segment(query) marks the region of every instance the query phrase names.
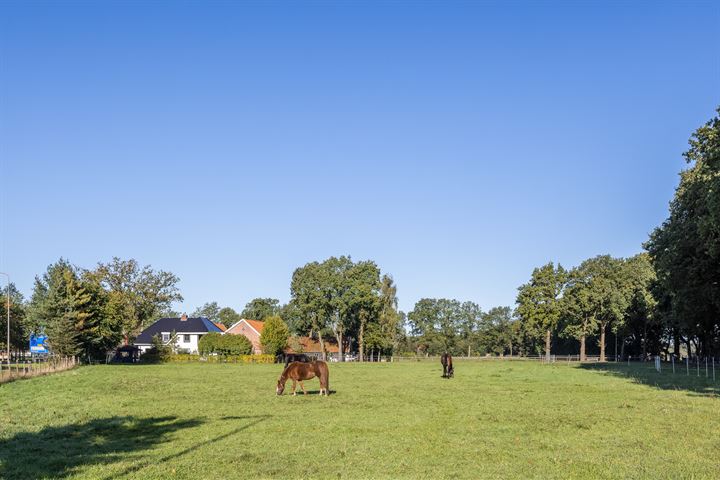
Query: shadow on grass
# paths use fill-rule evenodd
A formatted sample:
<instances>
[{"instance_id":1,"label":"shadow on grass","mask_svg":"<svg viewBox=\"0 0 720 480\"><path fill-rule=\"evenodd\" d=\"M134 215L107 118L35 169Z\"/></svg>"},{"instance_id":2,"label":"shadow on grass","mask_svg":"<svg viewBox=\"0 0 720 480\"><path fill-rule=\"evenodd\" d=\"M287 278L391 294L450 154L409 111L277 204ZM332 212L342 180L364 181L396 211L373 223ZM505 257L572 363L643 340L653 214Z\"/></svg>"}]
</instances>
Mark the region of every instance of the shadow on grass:
<instances>
[{"instance_id":1,"label":"shadow on grass","mask_svg":"<svg viewBox=\"0 0 720 480\"><path fill-rule=\"evenodd\" d=\"M703 370L699 378L692 369L689 376L684 369L677 369L675 374L664 366L662 372L657 372L654 368L654 364L648 362L644 364L633 364L629 365L622 363L604 363L580 364L578 368L586 370L603 372L610 375L631 380L635 383L646 385L665 390L671 390L686 391L693 395L713 397L720 397L720 381L713 381L712 376L706 378Z\"/></svg>"},{"instance_id":2,"label":"shadow on grass","mask_svg":"<svg viewBox=\"0 0 720 480\"><path fill-rule=\"evenodd\" d=\"M52 478L65 478L81 472L84 467L95 465L109 465L116 462L130 462L131 465L119 472L113 472L108 479L125 476L151 465L172 460L247 429L267 419L269 415L252 416L229 416L219 418L219 422L242 423L230 430L160 458L147 454L156 445L170 440L170 434L177 431L198 426L206 421L201 419L179 420L172 416L147 418L123 417L110 417L87 422L56 427L47 427L37 432L21 432L6 440L0 440L0 478L20 478L29 479Z\"/></svg>"},{"instance_id":3,"label":"shadow on grass","mask_svg":"<svg viewBox=\"0 0 720 480\"><path fill-rule=\"evenodd\" d=\"M179 420L175 417L138 418L126 416L120 417L116 416L92 420L88 422L59 426L50 426L36 432L21 432L8 439L0 440L0 478L64 478L78 472L81 467L99 464L107 464L126 459L135 452L141 453L166 440L171 433L182 429L191 428L201 424L200 419Z\"/></svg>"},{"instance_id":4,"label":"shadow on grass","mask_svg":"<svg viewBox=\"0 0 720 480\"><path fill-rule=\"evenodd\" d=\"M305 396L315 395L319 396L320 392L320 389L314 390L307 389L307 395ZM293 396L291 392L287 389L282 396ZM296 396L303 396L303 394L302 390L298 387ZM329 395L333 395L336 394L336 390L329 389Z\"/></svg>"}]
</instances>

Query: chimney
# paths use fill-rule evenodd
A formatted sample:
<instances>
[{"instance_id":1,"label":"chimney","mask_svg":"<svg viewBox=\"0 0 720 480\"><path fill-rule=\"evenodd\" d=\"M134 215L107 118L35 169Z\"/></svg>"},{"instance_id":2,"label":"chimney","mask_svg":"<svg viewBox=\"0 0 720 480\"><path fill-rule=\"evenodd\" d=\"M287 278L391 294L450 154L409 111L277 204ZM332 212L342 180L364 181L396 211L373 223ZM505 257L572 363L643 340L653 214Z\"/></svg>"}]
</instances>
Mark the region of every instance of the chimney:
<instances>
[{"instance_id":1,"label":"chimney","mask_svg":"<svg viewBox=\"0 0 720 480\"><path fill-rule=\"evenodd\" d=\"M181 321L187 321L188 318L186 314L183 313L181 317L180 318Z\"/></svg>"}]
</instances>

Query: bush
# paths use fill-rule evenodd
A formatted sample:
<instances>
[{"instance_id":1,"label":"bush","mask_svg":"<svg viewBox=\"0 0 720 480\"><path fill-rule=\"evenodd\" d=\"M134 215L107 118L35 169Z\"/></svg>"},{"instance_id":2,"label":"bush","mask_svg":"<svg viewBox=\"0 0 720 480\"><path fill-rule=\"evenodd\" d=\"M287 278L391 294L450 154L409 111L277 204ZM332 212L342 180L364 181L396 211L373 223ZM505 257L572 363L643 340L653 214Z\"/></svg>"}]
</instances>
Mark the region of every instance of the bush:
<instances>
[{"instance_id":1,"label":"bush","mask_svg":"<svg viewBox=\"0 0 720 480\"><path fill-rule=\"evenodd\" d=\"M221 339L223 335L219 333L215 332L211 332L204 335L199 339L198 344L198 349L200 354L211 354L216 352Z\"/></svg>"},{"instance_id":2,"label":"bush","mask_svg":"<svg viewBox=\"0 0 720 480\"><path fill-rule=\"evenodd\" d=\"M252 352L252 344L245 336L241 335L225 334L227 335L222 335L216 347L216 353L224 355L250 355Z\"/></svg>"},{"instance_id":3,"label":"bush","mask_svg":"<svg viewBox=\"0 0 720 480\"><path fill-rule=\"evenodd\" d=\"M260 339L263 348L263 352L267 354L276 355L282 354L287 345L289 334L289 328L279 316L271 316L265 319L264 327Z\"/></svg>"},{"instance_id":4,"label":"bush","mask_svg":"<svg viewBox=\"0 0 720 480\"><path fill-rule=\"evenodd\" d=\"M195 354L172 354L163 358L161 362L168 363L189 363L193 362L220 363L249 364L253 363L258 364L272 364L275 360L275 356L263 354L255 355L211 355L206 357Z\"/></svg>"}]
</instances>

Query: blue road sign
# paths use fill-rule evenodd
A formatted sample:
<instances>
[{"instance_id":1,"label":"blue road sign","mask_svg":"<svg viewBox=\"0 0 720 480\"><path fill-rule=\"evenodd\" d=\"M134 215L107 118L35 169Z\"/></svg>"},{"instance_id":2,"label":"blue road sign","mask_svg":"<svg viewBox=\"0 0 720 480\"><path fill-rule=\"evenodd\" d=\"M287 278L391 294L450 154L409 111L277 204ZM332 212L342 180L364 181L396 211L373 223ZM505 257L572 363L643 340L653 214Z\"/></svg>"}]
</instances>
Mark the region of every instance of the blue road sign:
<instances>
[{"instance_id":1,"label":"blue road sign","mask_svg":"<svg viewBox=\"0 0 720 480\"><path fill-rule=\"evenodd\" d=\"M36 335L31 333L30 340L30 349L31 353L44 354L49 353L45 346L45 342L47 341L47 336L43 334Z\"/></svg>"}]
</instances>

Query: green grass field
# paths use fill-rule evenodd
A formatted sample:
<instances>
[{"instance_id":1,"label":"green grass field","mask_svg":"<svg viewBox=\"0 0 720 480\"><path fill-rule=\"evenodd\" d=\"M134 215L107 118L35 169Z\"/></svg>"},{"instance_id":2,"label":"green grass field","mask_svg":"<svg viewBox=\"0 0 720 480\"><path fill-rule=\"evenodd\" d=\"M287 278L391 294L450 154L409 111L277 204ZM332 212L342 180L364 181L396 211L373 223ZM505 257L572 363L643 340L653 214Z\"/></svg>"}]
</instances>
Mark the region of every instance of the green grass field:
<instances>
[{"instance_id":1,"label":"green grass field","mask_svg":"<svg viewBox=\"0 0 720 480\"><path fill-rule=\"evenodd\" d=\"M456 361L456 378L440 379L440 365L428 362L381 364L331 364L331 397L273 395L280 365L202 365L92 366L0 386L0 477L10 479L50 478L135 479L172 478L190 479L275 478L609 478L720 478L720 402L717 385L703 378L665 375L621 366L591 367L498 361ZM305 386L316 393L320 385L314 379Z\"/></svg>"}]
</instances>

